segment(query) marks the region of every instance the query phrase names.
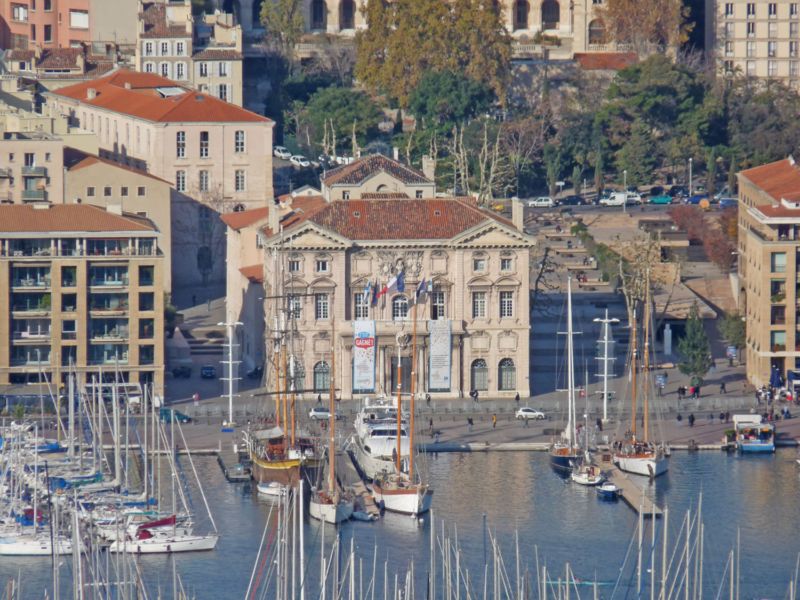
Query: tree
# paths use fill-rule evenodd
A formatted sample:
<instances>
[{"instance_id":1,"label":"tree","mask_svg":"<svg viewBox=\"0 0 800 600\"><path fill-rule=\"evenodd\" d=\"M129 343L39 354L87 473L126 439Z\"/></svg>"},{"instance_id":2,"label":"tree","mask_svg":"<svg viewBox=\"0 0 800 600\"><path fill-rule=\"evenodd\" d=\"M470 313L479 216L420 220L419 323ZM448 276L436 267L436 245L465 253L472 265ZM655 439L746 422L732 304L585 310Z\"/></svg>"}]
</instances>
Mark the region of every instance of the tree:
<instances>
[{"instance_id":1,"label":"tree","mask_svg":"<svg viewBox=\"0 0 800 600\"><path fill-rule=\"evenodd\" d=\"M740 356L741 350L745 347L746 337L746 324L744 318L741 314L737 312L727 313L717 323L718 330L722 338L729 344L736 347Z\"/></svg>"},{"instance_id":2,"label":"tree","mask_svg":"<svg viewBox=\"0 0 800 600\"><path fill-rule=\"evenodd\" d=\"M267 41L279 48L285 57L291 58L295 45L303 34L305 26L303 14L303 0L268 0L261 4L260 20L266 31Z\"/></svg>"},{"instance_id":3,"label":"tree","mask_svg":"<svg viewBox=\"0 0 800 600\"><path fill-rule=\"evenodd\" d=\"M419 83L410 94L408 107L419 123L421 119L427 127L433 127L440 131L449 131L458 123L462 123L487 110L493 101L493 94L490 88L485 84L453 71L428 71L423 76Z\"/></svg>"},{"instance_id":4,"label":"tree","mask_svg":"<svg viewBox=\"0 0 800 600\"><path fill-rule=\"evenodd\" d=\"M698 306L696 302L692 305L686 324L685 334L678 342L677 346L683 360L678 364L679 371L692 378L693 385L701 385L705 376L713 364L710 349L710 344L701 319L700 319Z\"/></svg>"},{"instance_id":5,"label":"tree","mask_svg":"<svg viewBox=\"0 0 800 600\"><path fill-rule=\"evenodd\" d=\"M511 39L504 28L498 12L485 8L483 0L455 0L451 3L434 0L397 0L391 3L381 2L369 2L364 12L368 27L356 36L356 77L372 91L384 93L395 99L404 107L408 105L410 91L416 87L426 72L448 70L461 73L490 87L498 98L504 99L510 76Z\"/></svg>"},{"instance_id":6,"label":"tree","mask_svg":"<svg viewBox=\"0 0 800 600\"><path fill-rule=\"evenodd\" d=\"M379 107L363 92L351 89L333 87L321 89L312 95L303 112L302 118L310 128L307 138L321 144L327 127L332 129L338 145L352 139L353 129L359 145L364 145L377 135L377 126L382 117Z\"/></svg>"},{"instance_id":7,"label":"tree","mask_svg":"<svg viewBox=\"0 0 800 600\"><path fill-rule=\"evenodd\" d=\"M638 186L650 182L655 165L655 158L653 154L652 139L645 124L640 120L635 122L631 128L630 136L617 153L617 171L627 171L627 180L629 184Z\"/></svg>"},{"instance_id":8,"label":"tree","mask_svg":"<svg viewBox=\"0 0 800 600\"><path fill-rule=\"evenodd\" d=\"M608 0L607 7L599 11L610 37L619 42L630 44L635 52L641 56L651 53L655 50L662 52L678 47L688 40L688 35L693 28L693 23L688 22L689 10L681 0Z\"/></svg>"}]
</instances>

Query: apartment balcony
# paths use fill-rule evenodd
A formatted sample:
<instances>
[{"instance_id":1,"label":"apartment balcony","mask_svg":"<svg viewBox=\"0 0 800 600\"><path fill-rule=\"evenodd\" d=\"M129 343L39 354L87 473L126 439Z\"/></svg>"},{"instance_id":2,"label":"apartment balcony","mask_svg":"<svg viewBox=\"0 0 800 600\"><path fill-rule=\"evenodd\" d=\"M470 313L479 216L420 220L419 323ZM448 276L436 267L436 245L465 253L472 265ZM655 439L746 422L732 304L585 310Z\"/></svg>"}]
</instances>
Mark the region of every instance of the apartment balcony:
<instances>
[{"instance_id":1,"label":"apartment balcony","mask_svg":"<svg viewBox=\"0 0 800 600\"><path fill-rule=\"evenodd\" d=\"M26 289L38 289L49 288L51 284L50 277L44 278L20 278L12 280L12 287Z\"/></svg>"},{"instance_id":2,"label":"apartment balcony","mask_svg":"<svg viewBox=\"0 0 800 600\"><path fill-rule=\"evenodd\" d=\"M0 167L0 179L8 179L12 177L12 172L10 168L4 168Z\"/></svg>"},{"instance_id":3,"label":"apartment balcony","mask_svg":"<svg viewBox=\"0 0 800 600\"><path fill-rule=\"evenodd\" d=\"M28 342L39 342L49 340L51 336L50 330L42 331L31 330L33 331L13 331L12 338L14 343L21 342L21 343Z\"/></svg>"},{"instance_id":4,"label":"apartment balcony","mask_svg":"<svg viewBox=\"0 0 800 600\"><path fill-rule=\"evenodd\" d=\"M109 343L126 341L130 338L128 328L119 328L116 329L92 331L91 336L92 343Z\"/></svg>"},{"instance_id":5,"label":"apartment balcony","mask_svg":"<svg viewBox=\"0 0 800 600\"><path fill-rule=\"evenodd\" d=\"M129 278L126 276L122 277L118 276L111 276L109 277L94 277L90 279L90 286L95 287L127 287L129 283Z\"/></svg>"},{"instance_id":6,"label":"apartment balcony","mask_svg":"<svg viewBox=\"0 0 800 600\"><path fill-rule=\"evenodd\" d=\"M23 202L43 202L47 200L47 192L44 190L29 190L25 189L21 191L21 195Z\"/></svg>"},{"instance_id":7,"label":"apartment balcony","mask_svg":"<svg viewBox=\"0 0 800 600\"><path fill-rule=\"evenodd\" d=\"M39 166L23 166L21 170L23 176L36 177L47 177L47 168Z\"/></svg>"}]
</instances>

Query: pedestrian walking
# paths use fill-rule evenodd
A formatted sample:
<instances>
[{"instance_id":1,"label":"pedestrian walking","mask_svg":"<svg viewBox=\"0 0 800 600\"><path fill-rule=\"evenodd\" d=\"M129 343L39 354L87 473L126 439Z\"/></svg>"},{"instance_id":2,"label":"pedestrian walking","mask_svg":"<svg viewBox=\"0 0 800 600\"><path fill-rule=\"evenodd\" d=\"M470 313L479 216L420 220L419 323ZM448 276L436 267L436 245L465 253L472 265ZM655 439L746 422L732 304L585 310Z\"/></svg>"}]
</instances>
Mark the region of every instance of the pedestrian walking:
<instances>
[{"instance_id":1,"label":"pedestrian walking","mask_svg":"<svg viewBox=\"0 0 800 600\"><path fill-rule=\"evenodd\" d=\"M529 427L529 423L530 419L524 418L526 419L523 419L525 429Z\"/></svg>"},{"instance_id":2,"label":"pedestrian walking","mask_svg":"<svg viewBox=\"0 0 800 600\"><path fill-rule=\"evenodd\" d=\"M723 412L721 412L719 416L720 422L721 423L723 423L725 418L725 413Z\"/></svg>"},{"instance_id":3,"label":"pedestrian walking","mask_svg":"<svg viewBox=\"0 0 800 600\"><path fill-rule=\"evenodd\" d=\"M429 430L431 435L433 435L433 420L431 417L429 420Z\"/></svg>"},{"instance_id":4,"label":"pedestrian walking","mask_svg":"<svg viewBox=\"0 0 800 600\"><path fill-rule=\"evenodd\" d=\"M689 417L688 418L689 426L692 427L693 427L695 420L693 413L690 413Z\"/></svg>"},{"instance_id":5,"label":"pedestrian walking","mask_svg":"<svg viewBox=\"0 0 800 600\"><path fill-rule=\"evenodd\" d=\"M317 400L317 404L320 405L322 404L322 401L321 394L318 393Z\"/></svg>"},{"instance_id":6,"label":"pedestrian walking","mask_svg":"<svg viewBox=\"0 0 800 600\"><path fill-rule=\"evenodd\" d=\"M724 415L725 421L725 423L728 423L730 420L730 414L727 410Z\"/></svg>"},{"instance_id":7,"label":"pedestrian walking","mask_svg":"<svg viewBox=\"0 0 800 600\"><path fill-rule=\"evenodd\" d=\"M603 431L603 423L601 418L599 417L597 417L596 422L596 426L598 431L601 432Z\"/></svg>"},{"instance_id":8,"label":"pedestrian walking","mask_svg":"<svg viewBox=\"0 0 800 600\"><path fill-rule=\"evenodd\" d=\"M467 418L468 431L471 432L472 432L473 426L473 419L470 417Z\"/></svg>"},{"instance_id":9,"label":"pedestrian walking","mask_svg":"<svg viewBox=\"0 0 800 600\"><path fill-rule=\"evenodd\" d=\"M430 406L431 402L431 395L428 393L426 393L425 396L426 405L429 406Z\"/></svg>"},{"instance_id":10,"label":"pedestrian walking","mask_svg":"<svg viewBox=\"0 0 800 600\"><path fill-rule=\"evenodd\" d=\"M719 392L721 394L726 394L727 392L725 380L720 383Z\"/></svg>"},{"instance_id":11,"label":"pedestrian walking","mask_svg":"<svg viewBox=\"0 0 800 600\"><path fill-rule=\"evenodd\" d=\"M497 419L497 418L496 414L492 414L492 425L493 429L496 429Z\"/></svg>"},{"instance_id":12,"label":"pedestrian walking","mask_svg":"<svg viewBox=\"0 0 800 600\"><path fill-rule=\"evenodd\" d=\"M520 400L520 395L518 391L515 395L515 401L517 405L519 404Z\"/></svg>"},{"instance_id":13,"label":"pedestrian walking","mask_svg":"<svg viewBox=\"0 0 800 600\"><path fill-rule=\"evenodd\" d=\"M681 413L678 413L676 418L678 423L680 424L682 421L682 417Z\"/></svg>"}]
</instances>

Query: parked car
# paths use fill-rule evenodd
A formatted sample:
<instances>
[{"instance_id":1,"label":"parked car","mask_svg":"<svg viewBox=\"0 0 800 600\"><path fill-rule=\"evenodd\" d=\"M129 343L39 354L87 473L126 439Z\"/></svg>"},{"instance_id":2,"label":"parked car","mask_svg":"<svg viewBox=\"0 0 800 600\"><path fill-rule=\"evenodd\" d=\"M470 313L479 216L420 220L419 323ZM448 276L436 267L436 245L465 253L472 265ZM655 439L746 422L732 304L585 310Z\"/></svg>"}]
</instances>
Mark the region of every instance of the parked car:
<instances>
[{"instance_id":1,"label":"parked car","mask_svg":"<svg viewBox=\"0 0 800 600\"><path fill-rule=\"evenodd\" d=\"M666 205L671 204L673 200L671 196L665 193L660 194L651 196L649 199L650 204L662 205Z\"/></svg>"},{"instance_id":2,"label":"parked car","mask_svg":"<svg viewBox=\"0 0 800 600\"><path fill-rule=\"evenodd\" d=\"M687 198L685 201L686 204L696 205L700 205L703 200L708 201L708 196L704 193L697 193Z\"/></svg>"},{"instance_id":3,"label":"parked car","mask_svg":"<svg viewBox=\"0 0 800 600\"><path fill-rule=\"evenodd\" d=\"M516 411L515 418L518 420L546 420L546 415L542 411L533 409L528 407L521 407Z\"/></svg>"},{"instance_id":4,"label":"parked car","mask_svg":"<svg viewBox=\"0 0 800 600\"><path fill-rule=\"evenodd\" d=\"M688 187L681 185L674 185L669 188L668 194L674 198L683 198L688 197Z\"/></svg>"},{"instance_id":5,"label":"parked car","mask_svg":"<svg viewBox=\"0 0 800 600\"><path fill-rule=\"evenodd\" d=\"M722 198L719 202L719 209L738 208L738 200L735 198Z\"/></svg>"},{"instance_id":6,"label":"parked car","mask_svg":"<svg viewBox=\"0 0 800 600\"><path fill-rule=\"evenodd\" d=\"M651 187L648 194L652 197L663 195L665 194L665 190L663 186L655 186Z\"/></svg>"},{"instance_id":7,"label":"parked car","mask_svg":"<svg viewBox=\"0 0 800 600\"><path fill-rule=\"evenodd\" d=\"M569 195L565 197L558 200L558 205L563 206L580 206L586 204L586 203L583 197L579 195Z\"/></svg>"},{"instance_id":8,"label":"parked car","mask_svg":"<svg viewBox=\"0 0 800 600\"><path fill-rule=\"evenodd\" d=\"M192 370L191 366L185 365L181 365L173 368L172 373L175 378L191 378Z\"/></svg>"},{"instance_id":9,"label":"parked car","mask_svg":"<svg viewBox=\"0 0 800 600\"><path fill-rule=\"evenodd\" d=\"M275 146L273 150L273 155L278 158L285 160L289 160L292 156L290 151L286 148L282 146Z\"/></svg>"},{"instance_id":10,"label":"parked car","mask_svg":"<svg viewBox=\"0 0 800 600\"><path fill-rule=\"evenodd\" d=\"M173 420L178 423L184 424L192 421L191 417L179 411L166 407L159 408L159 418L162 423L171 423Z\"/></svg>"},{"instance_id":11,"label":"parked car","mask_svg":"<svg viewBox=\"0 0 800 600\"><path fill-rule=\"evenodd\" d=\"M200 370L201 378L206 379L215 379L217 375L216 374L216 368L211 365L203 365Z\"/></svg>"},{"instance_id":12,"label":"parked car","mask_svg":"<svg viewBox=\"0 0 800 600\"><path fill-rule=\"evenodd\" d=\"M630 206L633 205L637 205L642 204L642 197L638 192L629 190L626 195L626 205Z\"/></svg>"},{"instance_id":13,"label":"parked car","mask_svg":"<svg viewBox=\"0 0 800 600\"><path fill-rule=\"evenodd\" d=\"M527 205L533 208L554 208L555 204L552 198L548 196L543 196L528 200Z\"/></svg>"},{"instance_id":14,"label":"parked car","mask_svg":"<svg viewBox=\"0 0 800 600\"><path fill-rule=\"evenodd\" d=\"M305 168L311 166L311 163L307 158L302 155L292 155L289 159L290 163L295 166Z\"/></svg>"},{"instance_id":15,"label":"parked car","mask_svg":"<svg viewBox=\"0 0 800 600\"><path fill-rule=\"evenodd\" d=\"M330 413L328 409L324 407L316 406L318 407L312 407L309 412L309 419L321 421L330 419Z\"/></svg>"},{"instance_id":16,"label":"parked car","mask_svg":"<svg viewBox=\"0 0 800 600\"><path fill-rule=\"evenodd\" d=\"M627 194L623 192L615 192L608 196L602 197L598 200L598 204L602 206L623 206L626 201Z\"/></svg>"}]
</instances>

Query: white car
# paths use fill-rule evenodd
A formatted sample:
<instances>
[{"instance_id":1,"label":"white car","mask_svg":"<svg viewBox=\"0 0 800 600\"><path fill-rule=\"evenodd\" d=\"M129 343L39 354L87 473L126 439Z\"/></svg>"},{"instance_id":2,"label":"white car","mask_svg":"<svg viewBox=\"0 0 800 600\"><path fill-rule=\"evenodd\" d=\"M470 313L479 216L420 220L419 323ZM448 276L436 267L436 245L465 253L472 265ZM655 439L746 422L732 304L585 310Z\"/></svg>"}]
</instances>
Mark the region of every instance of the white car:
<instances>
[{"instance_id":1,"label":"white car","mask_svg":"<svg viewBox=\"0 0 800 600\"><path fill-rule=\"evenodd\" d=\"M289 158L290 163L295 166L300 167L304 167L302 168L308 167L311 165L310 161L305 157L301 155L294 155Z\"/></svg>"},{"instance_id":2,"label":"white car","mask_svg":"<svg viewBox=\"0 0 800 600\"><path fill-rule=\"evenodd\" d=\"M546 415L542 411L533 409L528 407L521 407L516 411L515 418L518 420L546 420Z\"/></svg>"},{"instance_id":3,"label":"white car","mask_svg":"<svg viewBox=\"0 0 800 600\"><path fill-rule=\"evenodd\" d=\"M626 205L638 205L642 204L642 199L641 195L637 192L631 192L629 191L626 196Z\"/></svg>"},{"instance_id":4,"label":"white car","mask_svg":"<svg viewBox=\"0 0 800 600\"><path fill-rule=\"evenodd\" d=\"M537 208L552 208L556 205L551 197L538 197L528 201L528 207Z\"/></svg>"},{"instance_id":5,"label":"white car","mask_svg":"<svg viewBox=\"0 0 800 600\"><path fill-rule=\"evenodd\" d=\"M324 407L313 407L309 412L309 418L312 420L330 420L330 413L328 409Z\"/></svg>"},{"instance_id":6,"label":"white car","mask_svg":"<svg viewBox=\"0 0 800 600\"><path fill-rule=\"evenodd\" d=\"M615 192L608 196L604 196L599 199L598 204L602 206L623 206L626 202L627 193L621 192Z\"/></svg>"},{"instance_id":7,"label":"white car","mask_svg":"<svg viewBox=\"0 0 800 600\"><path fill-rule=\"evenodd\" d=\"M284 159L285 160L289 160L292 156L290 151L286 148L282 146L275 146L273 150L273 155L278 158Z\"/></svg>"}]
</instances>

